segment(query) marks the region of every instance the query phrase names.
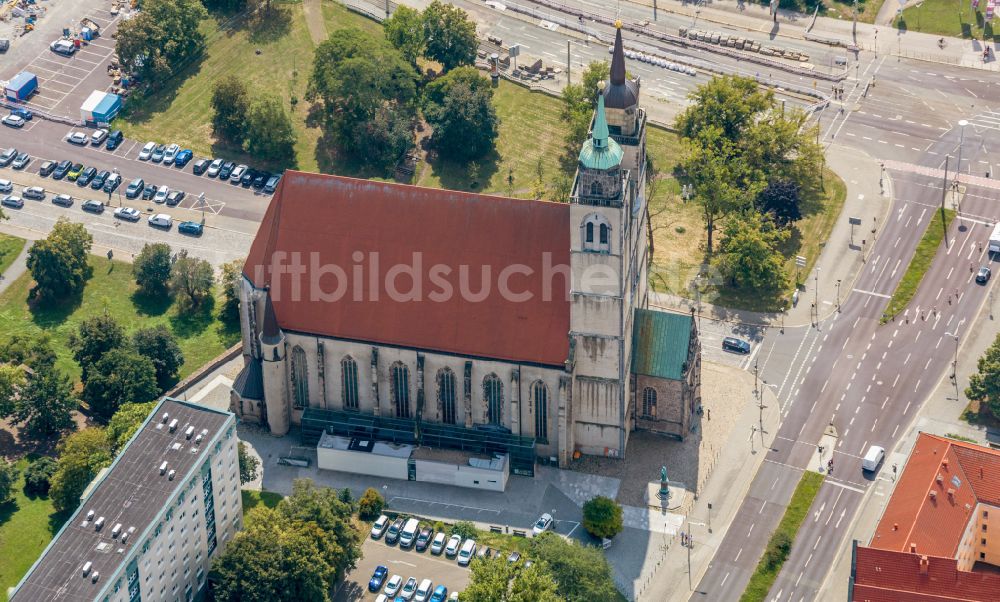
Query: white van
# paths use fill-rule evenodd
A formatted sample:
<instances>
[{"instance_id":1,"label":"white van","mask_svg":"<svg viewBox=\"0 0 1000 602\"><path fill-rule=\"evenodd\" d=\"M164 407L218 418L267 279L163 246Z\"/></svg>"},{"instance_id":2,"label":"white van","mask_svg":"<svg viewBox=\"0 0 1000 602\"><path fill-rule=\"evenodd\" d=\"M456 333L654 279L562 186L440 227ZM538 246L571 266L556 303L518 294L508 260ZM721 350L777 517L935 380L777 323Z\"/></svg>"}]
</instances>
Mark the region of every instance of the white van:
<instances>
[{"instance_id":1,"label":"white van","mask_svg":"<svg viewBox=\"0 0 1000 602\"><path fill-rule=\"evenodd\" d=\"M423 579L416 591L414 598L414 602L426 602L429 600L432 593L433 583L428 579Z\"/></svg>"},{"instance_id":2,"label":"white van","mask_svg":"<svg viewBox=\"0 0 1000 602\"><path fill-rule=\"evenodd\" d=\"M410 518L405 523L400 535L399 544L400 548L410 548L414 543L419 527L419 521L414 518Z\"/></svg>"},{"instance_id":3,"label":"white van","mask_svg":"<svg viewBox=\"0 0 1000 602\"><path fill-rule=\"evenodd\" d=\"M476 541L470 538L465 541L457 556L457 563L462 566L467 566L475 555L477 548Z\"/></svg>"},{"instance_id":4,"label":"white van","mask_svg":"<svg viewBox=\"0 0 1000 602\"><path fill-rule=\"evenodd\" d=\"M872 445L869 449L863 459L862 464L862 468L864 471L873 472L876 470L883 460L885 455L885 450L881 447Z\"/></svg>"}]
</instances>

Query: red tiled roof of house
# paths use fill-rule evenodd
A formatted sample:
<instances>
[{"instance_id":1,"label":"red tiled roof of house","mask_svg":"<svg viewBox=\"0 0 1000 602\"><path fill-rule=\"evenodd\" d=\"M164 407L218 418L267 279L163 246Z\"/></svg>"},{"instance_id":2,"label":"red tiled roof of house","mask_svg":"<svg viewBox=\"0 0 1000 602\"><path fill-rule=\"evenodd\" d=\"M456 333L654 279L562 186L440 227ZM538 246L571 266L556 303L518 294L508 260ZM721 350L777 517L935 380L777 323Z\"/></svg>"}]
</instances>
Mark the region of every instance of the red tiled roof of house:
<instances>
[{"instance_id":1,"label":"red tiled roof of house","mask_svg":"<svg viewBox=\"0 0 1000 602\"><path fill-rule=\"evenodd\" d=\"M292 171L285 173L258 231L244 267L244 275L259 288L269 286L278 323L282 329L325 336L517 362L560 365L568 358L569 306L569 205L523 200ZM317 299L316 269L309 267L314 253L316 265L337 266L346 274L347 288L337 301ZM416 266L417 253L420 259L420 300L393 299L389 291L410 292L412 280L406 275L397 276L393 290L386 287L386 275L394 265ZM283 251L286 265L297 252L307 269L297 299L289 275L278 277L268 269ZM497 292L503 269L517 265L532 273L509 270L508 288L514 293L530 293L530 299L507 298ZM490 292L482 300L461 293L461 271L468 273L466 291L481 292L485 269L489 269ZM338 291L338 278L328 272L317 287L328 295ZM441 291L440 280L448 280L455 292L446 300L430 295ZM445 266L452 271L435 279L430 266ZM364 273L363 286L354 287L355 273ZM371 267L373 254L377 254L378 268ZM375 293L369 288L376 272Z\"/></svg>"},{"instance_id":2,"label":"red tiled roof of house","mask_svg":"<svg viewBox=\"0 0 1000 602\"><path fill-rule=\"evenodd\" d=\"M991 602L997 601L1000 590L1000 573L988 571L959 571L956 559L926 556L925 572L921 570L922 554L859 547L856 552L855 582L853 600L859 602Z\"/></svg>"}]
</instances>

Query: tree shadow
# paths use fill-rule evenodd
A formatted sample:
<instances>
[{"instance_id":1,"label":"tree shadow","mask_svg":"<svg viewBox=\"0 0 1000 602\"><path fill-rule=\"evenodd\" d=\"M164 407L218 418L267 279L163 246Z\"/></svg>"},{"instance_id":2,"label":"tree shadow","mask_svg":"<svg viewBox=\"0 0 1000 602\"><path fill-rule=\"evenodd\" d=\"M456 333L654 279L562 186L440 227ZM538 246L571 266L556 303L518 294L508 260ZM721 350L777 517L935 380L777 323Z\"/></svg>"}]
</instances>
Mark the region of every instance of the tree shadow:
<instances>
[{"instance_id":1,"label":"tree shadow","mask_svg":"<svg viewBox=\"0 0 1000 602\"><path fill-rule=\"evenodd\" d=\"M74 509L70 509L60 512L54 512L49 515L48 520L49 533L53 535L59 531L65 523L72 515L75 508Z\"/></svg>"},{"instance_id":2,"label":"tree shadow","mask_svg":"<svg viewBox=\"0 0 1000 602\"><path fill-rule=\"evenodd\" d=\"M427 163L436 177L440 180L442 187L447 189L474 192L480 192L485 184L489 183L494 175L498 172L501 159L495 148L481 158L465 161L443 157L438 154L428 155ZM473 161L479 165L479 173L477 186L473 187L469 177L468 168Z\"/></svg>"},{"instance_id":3,"label":"tree shadow","mask_svg":"<svg viewBox=\"0 0 1000 602\"><path fill-rule=\"evenodd\" d=\"M132 303L139 315L146 316L159 316L164 314L170 307L173 303L173 298L165 292L162 294L148 294L136 289L131 296Z\"/></svg>"},{"instance_id":4,"label":"tree shadow","mask_svg":"<svg viewBox=\"0 0 1000 602\"><path fill-rule=\"evenodd\" d=\"M333 134L328 129L323 128L314 153L320 173L333 174L363 179L371 179L375 178L384 179L391 177L391 172L381 168L368 165L359 160L348 152L338 144ZM313 112L309 119L316 119Z\"/></svg>"},{"instance_id":5,"label":"tree shadow","mask_svg":"<svg viewBox=\"0 0 1000 602\"><path fill-rule=\"evenodd\" d=\"M239 320L225 320L220 317L216 329L217 334L225 347L228 348L237 343L240 339L242 335L240 328Z\"/></svg>"},{"instance_id":6,"label":"tree shadow","mask_svg":"<svg viewBox=\"0 0 1000 602\"><path fill-rule=\"evenodd\" d=\"M19 506L15 500L12 499L0 505L0 525L2 525L9 521L12 516L19 510Z\"/></svg>"},{"instance_id":7,"label":"tree shadow","mask_svg":"<svg viewBox=\"0 0 1000 602\"><path fill-rule=\"evenodd\" d=\"M272 4L269 10L259 12L254 18L248 19L249 41L253 43L268 43L276 41L287 35L291 29L292 19L291 11L288 7Z\"/></svg>"},{"instance_id":8,"label":"tree shadow","mask_svg":"<svg viewBox=\"0 0 1000 602\"><path fill-rule=\"evenodd\" d=\"M82 292L56 300L41 298L29 299L28 308L34 324L44 329L51 328L61 325L82 305Z\"/></svg>"},{"instance_id":9,"label":"tree shadow","mask_svg":"<svg viewBox=\"0 0 1000 602\"><path fill-rule=\"evenodd\" d=\"M972 29L971 24L962 21L961 26L961 38L967 39L972 37Z\"/></svg>"},{"instance_id":10,"label":"tree shadow","mask_svg":"<svg viewBox=\"0 0 1000 602\"><path fill-rule=\"evenodd\" d=\"M191 307L183 303L177 303L175 312L169 318L173 332L180 338L187 338L203 332L214 322L214 312L215 300L213 296L208 296L196 307Z\"/></svg>"}]
</instances>

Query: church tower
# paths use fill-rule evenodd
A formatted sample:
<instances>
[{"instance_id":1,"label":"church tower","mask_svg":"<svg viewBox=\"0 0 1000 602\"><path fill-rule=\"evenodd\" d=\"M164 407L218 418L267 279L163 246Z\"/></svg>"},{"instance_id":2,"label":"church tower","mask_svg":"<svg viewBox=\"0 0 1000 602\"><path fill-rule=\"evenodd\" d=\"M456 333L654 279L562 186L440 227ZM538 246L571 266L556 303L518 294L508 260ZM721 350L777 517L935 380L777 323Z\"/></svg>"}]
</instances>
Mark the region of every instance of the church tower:
<instances>
[{"instance_id":1,"label":"church tower","mask_svg":"<svg viewBox=\"0 0 1000 602\"><path fill-rule=\"evenodd\" d=\"M284 436L289 430L289 418L288 397L285 384L287 380L285 335L278 325L269 292L264 292L264 301L263 318L259 339L264 391L265 417L271 434L275 436Z\"/></svg>"},{"instance_id":2,"label":"church tower","mask_svg":"<svg viewBox=\"0 0 1000 602\"><path fill-rule=\"evenodd\" d=\"M633 310L647 305L647 256L645 186L645 112L639 108L639 82L627 78L620 27L616 35L610 82L600 91L590 137L581 150L571 198L571 317L572 421L575 426L566 445L587 454L623 457L632 425L631 359Z\"/></svg>"}]
</instances>

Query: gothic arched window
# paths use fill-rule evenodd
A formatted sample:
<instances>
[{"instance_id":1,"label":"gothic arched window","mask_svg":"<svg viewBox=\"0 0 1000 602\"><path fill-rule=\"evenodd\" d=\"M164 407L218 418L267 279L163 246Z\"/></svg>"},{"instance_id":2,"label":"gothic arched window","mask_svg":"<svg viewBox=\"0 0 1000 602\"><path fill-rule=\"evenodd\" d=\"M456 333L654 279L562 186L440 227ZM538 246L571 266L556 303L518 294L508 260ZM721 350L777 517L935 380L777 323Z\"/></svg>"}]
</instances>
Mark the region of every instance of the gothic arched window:
<instances>
[{"instance_id":1,"label":"gothic arched window","mask_svg":"<svg viewBox=\"0 0 1000 602\"><path fill-rule=\"evenodd\" d=\"M503 421L503 386L502 382L496 374L490 374L485 378L483 383L484 393L484 399L486 403L487 417L488 423L497 425L501 425Z\"/></svg>"},{"instance_id":2,"label":"gothic arched window","mask_svg":"<svg viewBox=\"0 0 1000 602\"><path fill-rule=\"evenodd\" d=\"M303 349L298 346L294 346L291 356L292 380L294 399L294 407L299 408L304 408L308 406L309 399L307 361L306 355Z\"/></svg>"},{"instance_id":3,"label":"gothic arched window","mask_svg":"<svg viewBox=\"0 0 1000 602\"><path fill-rule=\"evenodd\" d=\"M602 184L598 181L592 181L590 188L590 196L597 197L601 197L603 194L603 189Z\"/></svg>"},{"instance_id":4,"label":"gothic arched window","mask_svg":"<svg viewBox=\"0 0 1000 602\"><path fill-rule=\"evenodd\" d=\"M390 370L391 388L392 400L395 410L396 417L403 418L410 418L409 383L409 375L408 368L403 364L398 362L393 364Z\"/></svg>"},{"instance_id":5,"label":"gothic arched window","mask_svg":"<svg viewBox=\"0 0 1000 602\"><path fill-rule=\"evenodd\" d=\"M342 400L344 409L358 409L359 405L358 386L358 370L356 362L350 356L346 356L341 360L342 376Z\"/></svg>"},{"instance_id":6,"label":"gothic arched window","mask_svg":"<svg viewBox=\"0 0 1000 602\"><path fill-rule=\"evenodd\" d=\"M584 251L609 253L611 249L610 241L611 235L611 227L606 217L600 214L595 213L587 216L582 225L583 242L582 246ZM595 238L595 228L598 232Z\"/></svg>"},{"instance_id":7,"label":"gothic arched window","mask_svg":"<svg viewBox=\"0 0 1000 602\"><path fill-rule=\"evenodd\" d=\"M535 419L535 437L540 443L548 443L547 432L547 423L548 409L547 405L548 397L548 392L545 383L539 380L534 383L532 387L532 393L534 401Z\"/></svg>"},{"instance_id":8,"label":"gothic arched window","mask_svg":"<svg viewBox=\"0 0 1000 602\"><path fill-rule=\"evenodd\" d=\"M650 387L646 387L643 392L642 407L642 416L645 418L656 418L656 407L657 395L656 390Z\"/></svg>"},{"instance_id":9,"label":"gothic arched window","mask_svg":"<svg viewBox=\"0 0 1000 602\"><path fill-rule=\"evenodd\" d=\"M437 377L438 399L441 411L442 422L449 424L455 424L456 420L455 377L454 373L448 368L443 368L438 373Z\"/></svg>"}]
</instances>

